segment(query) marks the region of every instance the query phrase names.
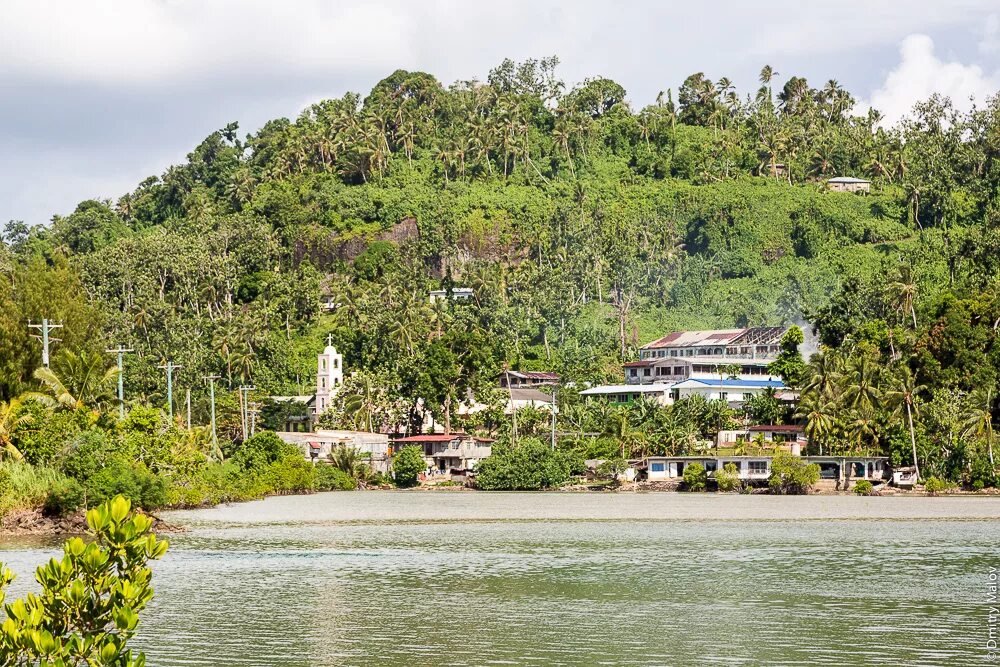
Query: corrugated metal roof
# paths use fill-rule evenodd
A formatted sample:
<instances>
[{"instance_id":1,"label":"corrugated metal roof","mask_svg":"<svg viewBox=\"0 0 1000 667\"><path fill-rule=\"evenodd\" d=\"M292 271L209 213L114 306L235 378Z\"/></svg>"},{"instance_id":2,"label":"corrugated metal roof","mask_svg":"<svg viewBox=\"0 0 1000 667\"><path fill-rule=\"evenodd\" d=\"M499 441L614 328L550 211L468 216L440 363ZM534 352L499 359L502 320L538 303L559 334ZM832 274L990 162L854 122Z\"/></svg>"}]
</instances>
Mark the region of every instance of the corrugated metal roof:
<instances>
[{"instance_id":1,"label":"corrugated metal roof","mask_svg":"<svg viewBox=\"0 0 1000 667\"><path fill-rule=\"evenodd\" d=\"M828 180L828 183L844 183L848 184L857 183L868 183L872 182L866 179L851 177L835 177Z\"/></svg>"},{"instance_id":2,"label":"corrugated metal roof","mask_svg":"<svg viewBox=\"0 0 1000 667\"><path fill-rule=\"evenodd\" d=\"M744 333L747 329L734 329L730 330L714 330L673 332L642 347L645 349L667 347L688 347L726 344Z\"/></svg>"},{"instance_id":3,"label":"corrugated metal roof","mask_svg":"<svg viewBox=\"0 0 1000 667\"><path fill-rule=\"evenodd\" d=\"M681 388L691 388L690 383L696 383L705 386L715 387L750 388L767 388L784 389L785 385L779 380L756 380L726 379L722 380L698 379L692 378L678 383L673 386Z\"/></svg>"}]
</instances>

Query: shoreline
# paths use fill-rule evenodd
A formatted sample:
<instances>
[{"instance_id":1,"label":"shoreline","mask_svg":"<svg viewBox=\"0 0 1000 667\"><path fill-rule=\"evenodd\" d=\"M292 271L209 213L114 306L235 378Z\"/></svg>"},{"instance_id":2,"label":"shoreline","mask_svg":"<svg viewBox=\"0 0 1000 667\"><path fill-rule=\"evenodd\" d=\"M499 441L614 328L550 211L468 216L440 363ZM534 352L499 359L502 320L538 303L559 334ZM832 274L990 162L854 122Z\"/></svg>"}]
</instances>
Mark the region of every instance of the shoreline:
<instances>
[{"instance_id":1,"label":"shoreline","mask_svg":"<svg viewBox=\"0 0 1000 667\"><path fill-rule=\"evenodd\" d=\"M404 493L473 493L477 494L536 493L559 495L677 494L684 496L774 496L782 494L770 494L765 487L749 493L709 491L688 492L679 490L676 485L655 483L626 483L618 486L577 484L558 488L527 491L485 491L464 486L440 485L432 484L403 489L393 488L358 489L354 491L337 491L333 493L353 494L376 490ZM86 535L89 531L86 521L86 512L81 510L65 517L46 517L41 508L13 510L0 519L0 538L37 537L66 538ZM815 489L805 494L790 494L782 497L829 497L846 496L869 498L885 497L936 498L973 497L992 498L1000 496L1000 490L985 490L975 491L955 490L934 494L915 490L905 491L891 487L873 495L859 496L851 491ZM172 512L233 506L274 497L315 495L315 492L277 494L247 501L233 501L195 507L170 507L162 510ZM170 523L154 514L146 514L154 520L154 532L165 535L182 533L187 530L184 526Z\"/></svg>"}]
</instances>

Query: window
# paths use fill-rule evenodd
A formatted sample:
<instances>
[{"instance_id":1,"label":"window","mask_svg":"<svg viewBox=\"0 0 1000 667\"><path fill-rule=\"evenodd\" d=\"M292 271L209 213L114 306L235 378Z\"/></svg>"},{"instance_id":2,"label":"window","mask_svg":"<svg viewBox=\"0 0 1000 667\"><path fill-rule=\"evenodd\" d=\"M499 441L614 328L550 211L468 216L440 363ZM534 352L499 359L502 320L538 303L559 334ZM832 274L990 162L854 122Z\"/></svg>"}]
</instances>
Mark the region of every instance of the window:
<instances>
[{"instance_id":1,"label":"window","mask_svg":"<svg viewBox=\"0 0 1000 667\"><path fill-rule=\"evenodd\" d=\"M636 377L637 375L637 371L635 368L631 368L629 371L630 378L631 377Z\"/></svg>"},{"instance_id":2,"label":"window","mask_svg":"<svg viewBox=\"0 0 1000 667\"><path fill-rule=\"evenodd\" d=\"M650 470L652 472L657 472L661 473L665 471L665 464L662 462L655 462L651 463Z\"/></svg>"},{"instance_id":3,"label":"window","mask_svg":"<svg viewBox=\"0 0 1000 667\"><path fill-rule=\"evenodd\" d=\"M727 401L728 401L728 392L722 391L719 394L719 396L720 400Z\"/></svg>"},{"instance_id":4,"label":"window","mask_svg":"<svg viewBox=\"0 0 1000 667\"><path fill-rule=\"evenodd\" d=\"M852 476L864 478L865 474L865 464L861 462L851 462L852 470Z\"/></svg>"},{"instance_id":5,"label":"window","mask_svg":"<svg viewBox=\"0 0 1000 667\"><path fill-rule=\"evenodd\" d=\"M321 370L325 371L326 369L327 371L327 360L325 357L321 359Z\"/></svg>"},{"instance_id":6,"label":"window","mask_svg":"<svg viewBox=\"0 0 1000 667\"><path fill-rule=\"evenodd\" d=\"M671 389L669 394L671 399L675 401L679 400L680 396L679 395L679 390L677 389Z\"/></svg>"},{"instance_id":7,"label":"window","mask_svg":"<svg viewBox=\"0 0 1000 667\"><path fill-rule=\"evenodd\" d=\"M673 369L673 373L676 375L683 375L684 373L684 367L682 366L675 366Z\"/></svg>"},{"instance_id":8,"label":"window","mask_svg":"<svg viewBox=\"0 0 1000 667\"><path fill-rule=\"evenodd\" d=\"M742 461L726 461L723 465L723 469L727 465L731 464L734 465L737 472L742 472Z\"/></svg>"},{"instance_id":9,"label":"window","mask_svg":"<svg viewBox=\"0 0 1000 667\"><path fill-rule=\"evenodd\" d=\"M748 464L748 470L750 474L754 474L761 475L767 473L767 461L750 461Z\"/></svg>"},{"instance_id":10,"label":"window","mask_svg":"<svg viewBox=\"0 0 1000 667\"><path fill-rule=\"evenodd\" d=\"M647 368L646 367L643 371L643 376L645 377L649 377L651 374L651 369Z\"/></svg>"},{"instance_id":11,"label":"window","mask_svg":"<svg viewBox=\"0 0 1000 667\"><path fill-rule=\"evenodd\" d=\"M670 352L670 356L673 357L677 357L677 351L675 350L671 350Z\"/></svg>"},{"instance_id":12,"label":"window","mask_svg":"<svg viewBox=\"0 0 1000 667\"><path fill-rule=\"evenodd\" d=\"M320 388L322 389L326 389L327 387L327 382L326 377L321 376L320 379Z\"/></svg>"}]
</instances>

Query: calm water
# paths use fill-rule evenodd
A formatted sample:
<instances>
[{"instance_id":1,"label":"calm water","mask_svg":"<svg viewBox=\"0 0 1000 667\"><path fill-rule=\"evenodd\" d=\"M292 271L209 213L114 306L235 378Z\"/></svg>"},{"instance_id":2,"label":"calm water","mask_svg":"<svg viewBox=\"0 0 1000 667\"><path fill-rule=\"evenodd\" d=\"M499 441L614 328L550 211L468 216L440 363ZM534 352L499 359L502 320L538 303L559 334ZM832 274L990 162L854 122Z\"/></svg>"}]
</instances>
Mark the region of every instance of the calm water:
<instances>
[{"instance_id":1,"label":"calm water","mask_svg":"<svg viewBox=\"0 0 1000 667\"><path fill-rule=\"evenodd\" d=\"M156 598L143 617L140 643L152 665L678 665L697 664L750 665L984 665L987 627L986 585L991 566L1000 567L1000 498L755 497L670 494L500 494L401 492L358 492L269 499L261 502L166 515L191 530L171 537L171 551L155 568ZM50 546L0 540L0 558L20 574L14 593L28 589L34 566L55 552Z\"/></svg>"}]
</instances>

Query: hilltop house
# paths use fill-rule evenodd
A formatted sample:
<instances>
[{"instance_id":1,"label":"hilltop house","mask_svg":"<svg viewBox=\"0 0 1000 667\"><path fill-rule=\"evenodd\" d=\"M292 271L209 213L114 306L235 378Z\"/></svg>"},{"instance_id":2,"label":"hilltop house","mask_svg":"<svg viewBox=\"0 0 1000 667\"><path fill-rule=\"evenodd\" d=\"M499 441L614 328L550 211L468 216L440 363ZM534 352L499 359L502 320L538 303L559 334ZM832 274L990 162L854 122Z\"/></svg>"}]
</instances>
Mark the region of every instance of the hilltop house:
<instances>
[{"instance_id":1,"label":"hilltop house","mask_svg":"<svg viewBox=\"0 0 1000 667\"><path fill-rule=\"evenodd\" d=\"M474 297L474 292L473 288L467 287L455 287L450 290L442 289L434 290L429 293L429 299L432 304L439 300L468 301Z\"/></svg>"},{"instance_id":2,"label":"hilltop house","mask_svg":"<svg viewBox=\"0 0 1000 667\"><path fill-rule=\"evenodd\" d=\"M850 177L837 177L827 180L827 188L832 191L843 192L861 193L868 194L870 191L871 181L865 179Z\"/></svg>"}]
</instances>

